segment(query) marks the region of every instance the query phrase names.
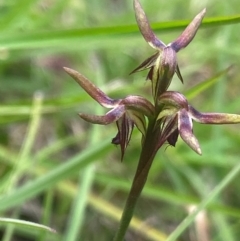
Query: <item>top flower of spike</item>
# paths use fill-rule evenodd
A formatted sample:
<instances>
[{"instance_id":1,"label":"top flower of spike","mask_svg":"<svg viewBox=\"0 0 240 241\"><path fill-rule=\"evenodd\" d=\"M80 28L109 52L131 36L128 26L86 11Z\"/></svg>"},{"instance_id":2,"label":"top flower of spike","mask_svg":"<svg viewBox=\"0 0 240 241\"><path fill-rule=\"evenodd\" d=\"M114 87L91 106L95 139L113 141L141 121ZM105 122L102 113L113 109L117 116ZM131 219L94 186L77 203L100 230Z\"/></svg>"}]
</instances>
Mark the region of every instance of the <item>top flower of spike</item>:
<instances>
[{"instance_id":1,"label":"top flower of spike","mask_svg":"<svg viewBox=\"0 0 240 241\"><path fill-rule=\"evenodd\" d=\"M183 81L177 62L176 53L183 48L184 48L191 42L195 35L199 27L206 12L206 9L204 9L196 16L177 39L167 45L157 38L150 26L147 18L138 0L134 0L134 6L137 23L140 30L144 38L152 48L156 49L158 52L146 60L139 66L130 73L132 73L146 69L151 68L146 78L152 80L152 91L154 99L155 105L159 96L166 91L170 84L175 71L181 81ZM168 71L165 70L168 69Z\"/></svg>"}]
</instances>

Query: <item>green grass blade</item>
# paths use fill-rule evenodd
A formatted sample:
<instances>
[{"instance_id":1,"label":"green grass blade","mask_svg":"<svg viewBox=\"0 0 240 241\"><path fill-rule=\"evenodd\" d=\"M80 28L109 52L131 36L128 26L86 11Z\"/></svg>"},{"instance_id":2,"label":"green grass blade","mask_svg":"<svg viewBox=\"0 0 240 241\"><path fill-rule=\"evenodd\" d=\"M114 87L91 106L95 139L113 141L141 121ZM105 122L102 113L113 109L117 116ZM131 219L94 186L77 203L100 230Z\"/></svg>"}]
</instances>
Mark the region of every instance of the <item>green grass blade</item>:
<instances>
[{"instance_id":1,"label":"green grass blade","mask_svg":"<svg viewBox=\"0 0 240 241\"><path fill-rule=\"evenodd\" d=\"M15 225L24 226L24 227L33 229L43 231L47 231L52 233L56 233L57 232L53 229L43 225L27 221L20 220L16 219L6 218L0 218L0 225L14 224Z\"/></svg>"},{"instance_id":2,"label":"green grass blade","mask_svg":"<svg viewBox=\"0 0 240 241\"><path fill-rule=\"evenodd\" d=\"M102 142L96 147L96 145L90 147L86 150L77 155L70 160L51 171L45 175L36 179L36 180L30 182L21 187L18 188L15 192L8 195L2 195L0 201L0 210L5 210L14 206L19 205L28 199L36 195L49 188L55 184L59 181L67 178L77 174L80 169L85 167L96 160L101 153L102 157L110 151L112 146L109 142L110 138L106 138L106 140Z\"/></svg>"},{"instance_id":3,"label":"green grass blade","mask_svg":"<svg viewBox=\"0 0 240 241\"><path fill-rule=\"evenodd\" d=\"M187 216L179 225L169 236L167 240L168 241L175 241L184 231L194 220L198 213L206 208L222 190L239 174L240 168L240 163L234 167L227 175L211 192L197 207L194 211Z\"/></svg>"},{"instance_id":4,"label":"green grass blade","mask_svg":"<svg viewBox=\"0 0 240 241\"><path fill-rule=\"evenodd\" d=\"M96 27L80 29L55 30L38 32L40 31L25 33L10 33L0 36L0 44L2 48L13 49L47 48L52 47L69 46L70 43L78 43L78 49L82 47L83 48L89 47L93 48L94 44L98 44L98 47L108 46L110 37L112 42L123 42L130 37L132 38L134 33L139 39L139 31L137 25L130 25L115 26L105 27ZM210 18L206 18L202 26L206 27L219 26L229 24L233 24L240 23L240 14L235 16L220 17ZM159 31L180 30L187 26L190 21L173 21L169 22L164 22L152 24L153 29Z\"/></svg>"},{"instance_id":5,"label":"green grass blade","mask_svg":"<svg viewBox=\"0 0 240 241\"><path fill-rule=\"evenodd\" d=\"M12 171L9 176L9 178L6 182L5 184L6 192L8 192L15 187L15 186L17 182L21 176L23 171L26 169L22 168L27 165L29 158L30 152L34 143L35 138L37 133L40 122L40 120L42 104L43 97L41 93L36 93L34 96L31 116L31 120L22 146L19 154L17 158L18 161L15 164Z\"/></svg>"},{"instance_id":6,"label":"green grass blade","mask_svg":"<svg viewBox=\"0 0 240 241\"><path fill-rule=\"evenodd\" d=\"M13 225L10 223L9 222L5 230L4 231L3 238L2 236L2 241L10 241L12 240L15 228L15 225ZM18 218L19 214L19 208L17 208L17 210L16 208L12 214L12 219L17 220L16 218Z\"/></svg>"},{"instance_id":7,"label":"green grass blade","mask_svg":"<svg viewBox=\"0 0 240 241\"><path fill-rule=\"evenodd\" d=\"M52 213L54 205L54 195L51 189L45 193L43 209L42 219L41 223L45 225L45 226L49 226L51 222ZM42 234L38 236L38 241L45 241L47 236L47 234L46 232L42 232Z\"/></svg>"},{"instance_id":8,"label":"green grass blade","mask_svg":"<svg viewBox=\"0 0 240 241\"><path fill-rule=\"evenodd\" d=\"M185 96L186 96L188 100L192 99L202 92L206 90L212 86L218 81L220 80L220 76L221 77L226 74L227 74L231 67L231 66L227 68L226 69L219 72L217 74L210 78L200 83L193 87L189 90L185 92Z\"/></svg>"},{"instance_id":9,"label":"green grass blade","mask_svg":"<svg viewBox=\"0 0 240 241\"><path fill-rule=\"evenodd\" d=\"M80 174L79 183L79 189L75 197L69 217L68 225L68 229L66 231L65 235L62 240L63 241L76 241L81 237L80 233L84 222L84 217L88 200L88 196L91 189L92 184L94 177L95 166L93 164L88 166L84 172Z\"/></svg>"},{"instance_id":10,"label":"green grass blade","mask_svg":"<svg viewBox=\"0 0 240 241\"><path fill-rule=\"evenodd\" d=\"M176 192L174 192L170 189L163 186L159 187L160 186L154 186L147 184L143 190L142 196L147 198L150 199L158 201L164 201L168 203L168 204L179 205L185 205L196 204L196 205L200 203L200 199L195 196L189 195L184 195L180 193ZM110 176L97 174L96 179L99 183L103 185L107 185L111 184L115 189L121 190L125 192L129 191L130 182L117 178ZM214 212L218 212L222 214L238 218L240 217L240 209L231 207L229 206L218 204L213 202L206 208L209 210Z\"/></svg>"},{"instance_id":11,"label":"green grass blade","mask_svg":"<svg viewBox=\"0 0 240 241\"><path fill-rule=\"evenodd\" d=\"M235 241L234 236L233 238L233 233L230 227L230 226L223 215L219 214L214 214L212 218L215 222L214 221L217 230L218 236L219 234L219 239L217 240L221 241L220 240L224 241L226 240L231 241Z\"/></svg>"}]
</instances>

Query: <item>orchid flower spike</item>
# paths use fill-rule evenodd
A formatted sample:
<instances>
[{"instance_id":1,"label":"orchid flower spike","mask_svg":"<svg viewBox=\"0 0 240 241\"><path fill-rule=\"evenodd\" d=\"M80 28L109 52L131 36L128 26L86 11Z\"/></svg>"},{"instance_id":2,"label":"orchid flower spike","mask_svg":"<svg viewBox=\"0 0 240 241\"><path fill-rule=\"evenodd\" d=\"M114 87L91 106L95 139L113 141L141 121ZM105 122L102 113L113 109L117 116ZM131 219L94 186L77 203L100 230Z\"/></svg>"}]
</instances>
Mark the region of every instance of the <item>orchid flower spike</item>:
<instances>
[{"instance_id":1,"label":"orchid flower spike","mask_svg":"<svg viewBox=\"0 0 240 241\"><path fill-rule=\"evenodd\" d=\"M117 126L118 131L116 135L112 140L112 144L120 145L122 160L129 142L135 125L142 134L142 146L149 142L148 138L154 136L154 144L152 143L151 149L154 153L165 143L175 146L179 135L185 143L197 153L201 155L201 151L199 143L193 132L193 120L200 123L207 124L225 124L240 123L240 115L235 114L217 113L205 113L199 112L190 105L184 95L175 91L166 91L175 73L176 72L181 81L182 79L177 62L176 53L187 46L193 39L201 23L206 11L205 9L198 14L190 23L179 37L168 45L166 45L156 37L151 28L144 12L138 0L134 0L134 6L137 22L140 30L144 38L157 52L152 56L146 60L138 67L133 72L139 71L145 69L151 69L146 77L152 81L152 89L154 105L148 100L141 96L131 95L121 99L113 99L107 95L84 76L76 71L68 68L63 68L91 97L104 107L110 109L105 115L94 115L82 113L79 114L81 118L88 122L96 124L107 125L115 122Z\"/></svg>"}]
</instances>

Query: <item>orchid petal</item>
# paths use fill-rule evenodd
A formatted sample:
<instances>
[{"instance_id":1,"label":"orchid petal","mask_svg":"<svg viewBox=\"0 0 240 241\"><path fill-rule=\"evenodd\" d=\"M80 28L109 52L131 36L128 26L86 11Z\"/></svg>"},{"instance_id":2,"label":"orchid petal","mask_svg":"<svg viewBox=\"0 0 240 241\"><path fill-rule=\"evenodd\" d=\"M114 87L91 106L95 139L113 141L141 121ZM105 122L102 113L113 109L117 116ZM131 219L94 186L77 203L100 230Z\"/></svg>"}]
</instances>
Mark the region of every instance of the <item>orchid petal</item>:
<instances>
[{"instance_id":1,"label":"orchid petal","mask_svg":"<svg viewBox=\"0 0 240 241\"><path fill-rule=\"evenodd\" d=\"M131 119L134 123L138 129L143 135L144 137L146 134L146 121L144 115L143 115L140 113L136 111L131 111L127 114L129 115Z\"/></svg>"},{"instance_id":2,"label":"orchid petal","mask_svg":"<svg viewBox=\"0 0 240 241\"><path fill-rule=\"evenodd\" d=\"M131 74L135 73L136 72L142 71L143 70L148 69L154 66L158 57L159 57L159 52L156 53L152 56L147 59L141 64L130 73Z\"/></svg>"},{"instance_id":3,"label":"orchid petal","mask_svg":"<svg viewBox=\"0 0 240 241\"><path fill-rule=\"evenodd\" d=\"M201 150L198 141L194 135L192 131L192 121L188 113L185 109L182 109L178 114L178 127L179 133L184 142L192 149L198 154L201 155Z\"/></svg>"},{"instance_id":4,"label":"orchid petal","mask_svg":"<svg viewBox=\"0 0 240 241\"><path fill-rule=\"evenodd\" d=\"M176 113L180 110L174 107L170 107L172 108L165 108L162 110L160 112L157 118L157 120L161 120L160 119L168 116L172 116L176 114Z\"/></svg>"},{"instance_id":5,"label":"orchid petal","mask_svg":"<svg viewBox=\"0 0 240 241\"><path fill-rule=\"evenodd\" d=\"M147 116L147 117L151 117L153 116L155 111L154 107L151 102L146 99L143 97L139 96L135 96L131 95L132 96L127 96L126 98L122 99L121 104L125 105L126 107L126 109L131 110L137 111Z\"/></svg>"},{"instance_id":6,"label":"orchid petal","mask_svg":"<svg viewBox=\"0 0 240 241\"><path fill-rule=\"evenodd\" d=\"M170 145L175 147L179 134L179 132L177 128L167 139L167 141Z\"/></svg>"},{"instance_id":7,"label":"orchid petal","mask_svg":"<svg viewBox=\"0 0 240 241\"><path fill-rule=\"evenodd\" d=\"M144 38L148 43L150 46L154 48L159 50L163 49L166 45L156 37L156 36L153 32L150 26L147 18L144 11L143 10L141 5L138 0L134 0L134 7L136 19L137 20L138 26Z\"/></svg>"},{"instance_id":8,"label":"orchid petal","mask_svg":"<svg viewBox=\"0 0 240 241\"><path fill-rule=\"evenodd\" d=\"M177 129L177 115L170 115L172 116L167 116L165 117L160 121L161 125L161 135L158 144L158 148L159 148L166 142Z\"/></svg>"},{"instance_id":9,"label":"orchid petal","mask_svg":"<svg viewBox=\"0 0 240 241\"><path fill-rule=\"evenodd\" d=\"M175 71L178 77L182 83L184 83L183 78L180 71L178 64L177 63L176 70Z\"/></svg>"},{"instance_id":10,"label":"orchid petal","mask_svg":"<svg viewBox=\"0 0 240 241\"><path fill-rule=\"evenodd\" d=\"M189 110L192 117L195 121L200 123L207 124L229 124L240 123L240 115L236 114L220 113L203 113L199 112L191 106L189 106Z\"/></svg>"},{"instance_id":11,"label":"orchid petal","mask_svg":"<svg viewBox=\"0 0 240 241\"><path fill-rule=\"evenodd\" d=\"M196 34L197 31L203 19L206 12L206 9L203 9L199 14L195 16L195 17L186 28L178 38L170 44L169 45L177 52L183 48L185 48L192 40Z\"/></svg>"},{"instance_id":12,"label":"orchid petal","mask_svg":"<svg viewBox=\"0 0 240 241\"><path fill-rule=\"evenodd\" d=\"M124 115L125 111L125 107L122 105L119 106L111 110L107 113L106 114L101 116L95 115L91 115L80 113L79 116L86 121L91 123L96 124L106 125L114 122L118 120Z\"/></svg>"},{"instance_id":13,"label":"orchid petal","mask_svg":"<svg viewBox=\"0 0 240 241\"><path fill-rule=\"evenodd\" d=\"M121 148L121 160L123 159L125 151L128 145L131 138L131 136L133 129L134 125L132 120L131 119L126 116L128 115L123 115L117 122L118 132L116 136L112 139L112 143L117 145L119 144Z\"/></svg>"},{"instance_id":14,"label":"orchid petal","mask_svg":"<svg viewBox=\"0 0 240 241\"><path fill-rule=\"evenodd\" d=\"M102 91L92 83L84 76L78 72L72 69L64 67L64 69L80 86L95 100L101 105L104 107L108 108L112 108L116 106L118 104L120 100L116 100L112 99L109 97Z\"/></svg>"},{"instance_id":15,"label":"orchid petal","mask_svg":"<svg viewBox=\"0 0 240 241\"><path fill-rule=\"evenodd\" d=\"M183 108L188 109L188 102L184 95L181 94L181 93L174 91L167 91L160 95L158 99L160 105L163 105L167 107L165 108L173 107L177 109L181 109Z\"/></svg>"}]
</instances>

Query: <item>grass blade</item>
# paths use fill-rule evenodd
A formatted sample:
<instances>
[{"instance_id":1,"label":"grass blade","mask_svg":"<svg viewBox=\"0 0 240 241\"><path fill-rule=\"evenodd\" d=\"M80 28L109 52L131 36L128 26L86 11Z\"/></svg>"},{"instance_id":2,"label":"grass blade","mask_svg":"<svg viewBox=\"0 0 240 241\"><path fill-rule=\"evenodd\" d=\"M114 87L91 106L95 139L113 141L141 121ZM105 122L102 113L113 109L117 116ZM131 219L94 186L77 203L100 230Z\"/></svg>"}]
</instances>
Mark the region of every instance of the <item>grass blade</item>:
<instances>
[{"instance_id":1,"label":"grass blade","mask_svg":"<svg viewBox=\"0 0 240 241\"><path fill-rule=\"evenodd\" d=\"M206 90L212 86L218 81L220 80L220 77L228 73L228 72L231 68L231 66L227 68L226 69L219 72L214 76L200 83L193 87L189 90L185 92L185 94L188 100L192 99L202 92Z\"/></svg>"},{"instance_id":2,"label":"grass blade","mask_svg":"<svg viewBox=\"0 0 240 241\"><path fill-rule=\"evenodd\" d=\"M18 188L15 192L8 195L3 195L0 200L0 211L5 210L17 205L19 205L28 199L48 189L55 184L60 181L77 174L80 169L85 167L96 160L97 157L101 154L102 156L109 152L112 146L110 145L109 140L112 138L107 138L106 140L100 143L97 147L95 145L82 152L74 157L72 159L56 168L45 175L40 177L35 180L28 183L23 186Z\"/></svg>"},{"instance_id":3,"label":"grass blade","mask_svg":"<svg viewBox=\"0 0 240 241\"><path fill-rule=\"evenodd\" d=\"M46 31L40 31L24 33L10 33L0 36L0 44L2 48L7 48L8 50L15 49L45 48L53 47L68 46L72 42L78 43L78 48L82 48L86 49L87 45L91 47L97 43L99 47L108 46L110 37L112 42L120 41L124 43L124 38L126 41L129 37L133 37L132 33L133 34L139 36L139 31L137 25L134 24L130 25L126 25L105 27L101 27L77 29L56 30ZM235 16L220 17L210 18L206 18L203 22L202 26L206 27L219 26L223 25L240 23L240 14ZM173 21L169 22L163 22L152 24L151 25L153 29L163 32L164 31L180 30L187 26L190 21Z\"/></svg>"},{"instance_id":4,"label":"grass blade","mask_svg":"<svg viewBox=\"0 0 240 241\"><path fill-rule=\"evenodd\" d=\"M187 216L179 225L170 235L167 240L168 241L175 241L184 231L194 220L198 213L206 208L213 200L238 174L240 170L240 163L234 167L227 175L212 191L197 207L194 211Z\"/></svg>"},{"instance_id":5,"label":"grass blade","mask_svg":"<svg viewBox=\"0 0 240 241\"><path fill-rule=\"evenodd\" d=\"M57 232L53 229L43 225L27 221L20 220L18 219L4 218L0 218L0 225L1 225L5 224L4 225L8 224L6 225L12 224L22 226L26 226L24 227L29 228L42 231L47 231L52 233L56 233Z\"/></svg>"}]
</instances>

